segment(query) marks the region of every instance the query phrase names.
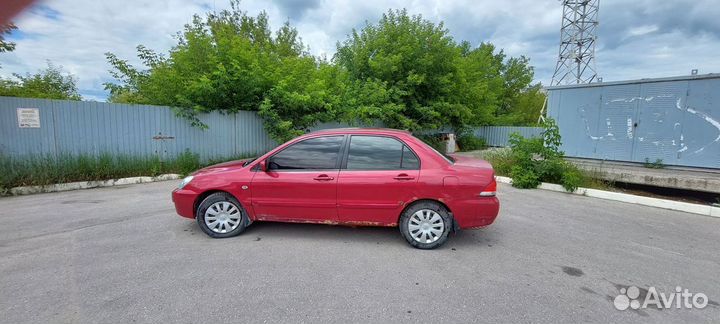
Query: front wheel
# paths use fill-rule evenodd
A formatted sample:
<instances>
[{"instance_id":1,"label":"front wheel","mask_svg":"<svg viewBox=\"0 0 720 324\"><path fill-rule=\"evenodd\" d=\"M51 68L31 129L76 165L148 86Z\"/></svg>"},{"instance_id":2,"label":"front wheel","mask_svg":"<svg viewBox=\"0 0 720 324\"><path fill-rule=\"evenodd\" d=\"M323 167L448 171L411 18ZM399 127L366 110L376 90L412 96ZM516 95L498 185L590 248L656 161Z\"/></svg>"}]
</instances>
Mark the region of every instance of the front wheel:
<instances>
[{"instance_id":1,"label":"front wheel","mask_svg":"<svg viewBox=\"0 0 720 324\"><path fill-rule=\"evenodd\" d=\"M400 229L401 233L408 243L414 247L422 249L433 249L439 247L447 241L452 224L452 219L449 212L444 207L437 203L428 201L415 204L405 210L402 215L400 221Z\"/></svg>"},{"instance_id":2,"label":"front wheel","mask_svg":"<svg viewBox=\"0 0 720 324\"><path fill-rule=\"evenodd\" d=\"M196 217L199 227L209 236L215 238L222 238L231 237L240 234L246 228L249 223L247 214L239 202L232 195L225 193L214 193L205 198L200 204L196 213Z\"/></svg>"}]
</instances>

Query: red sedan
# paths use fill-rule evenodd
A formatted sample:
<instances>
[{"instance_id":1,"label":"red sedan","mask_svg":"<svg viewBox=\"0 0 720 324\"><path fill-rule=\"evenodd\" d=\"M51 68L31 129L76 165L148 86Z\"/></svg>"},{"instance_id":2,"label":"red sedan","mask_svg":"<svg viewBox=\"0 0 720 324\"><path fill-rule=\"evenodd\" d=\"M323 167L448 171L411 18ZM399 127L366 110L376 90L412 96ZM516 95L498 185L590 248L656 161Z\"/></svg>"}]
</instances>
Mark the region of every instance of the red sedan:
<instances>
[{"instance_id":1,"label":"red sedan","mask_svg":"<svg viewBox=\"0 0 720 324\"><path fill-rule=\"evenodd\" d=\"M196 219L201 229L211 237L222 238L237 235L254 221L268 221L398 227L408 243L417 248L430 249L440 246L447 240L450 230L484 227L494 222L499 210L494 172L490 164L482 160L459 156L445 156L407 132L388 129L336 129L310 133L285 143L256 159L235 161L204 168L185 178L172 194L177 213L184 217Z\"/></svg>"}]
</instances>

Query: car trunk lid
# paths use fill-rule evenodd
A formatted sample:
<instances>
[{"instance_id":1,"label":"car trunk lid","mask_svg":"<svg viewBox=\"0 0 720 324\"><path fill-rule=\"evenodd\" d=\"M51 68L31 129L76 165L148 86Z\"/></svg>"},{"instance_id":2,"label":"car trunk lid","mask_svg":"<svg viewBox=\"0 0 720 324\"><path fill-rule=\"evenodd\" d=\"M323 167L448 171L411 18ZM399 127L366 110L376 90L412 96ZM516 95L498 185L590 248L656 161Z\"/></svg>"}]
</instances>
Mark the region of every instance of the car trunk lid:
<instances>
[{"instance_id":1,"label":"car trunk lid","mask_svg":"<svg viewBox=\"0 0 720 324\"><path fill-rule=\"evenodd\" d=\"M455 166L470 167L485 169L492 171L493 167L486 161L481 159L463 155L453 154L450 156L455 160L454 163Z\"/></svg>"}]
</instances>

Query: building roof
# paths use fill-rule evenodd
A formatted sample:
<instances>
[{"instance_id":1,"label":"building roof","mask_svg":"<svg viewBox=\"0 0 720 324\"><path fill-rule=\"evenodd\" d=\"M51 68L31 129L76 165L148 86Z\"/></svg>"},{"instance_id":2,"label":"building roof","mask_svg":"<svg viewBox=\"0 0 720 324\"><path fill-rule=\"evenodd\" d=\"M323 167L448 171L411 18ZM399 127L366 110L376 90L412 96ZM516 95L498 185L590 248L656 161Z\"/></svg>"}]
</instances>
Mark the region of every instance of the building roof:
<instances>
[{"instance_id":1,"label":"building roof","mask_svg":"<svg viewBox=\"0 0 720 324\"><path fill-rule=\"evenodd\" d=\"M543 87L549 91L564 89L576 88L599 87L612 85L635 84L658 82L660 82L687 80L708 79L720 78L720 73L708 73L710 74L678 76L659 78L645 78L641 79L607 82L596 82L585 84L578 84L562 85Z\"/></svg>"}]
</instances>

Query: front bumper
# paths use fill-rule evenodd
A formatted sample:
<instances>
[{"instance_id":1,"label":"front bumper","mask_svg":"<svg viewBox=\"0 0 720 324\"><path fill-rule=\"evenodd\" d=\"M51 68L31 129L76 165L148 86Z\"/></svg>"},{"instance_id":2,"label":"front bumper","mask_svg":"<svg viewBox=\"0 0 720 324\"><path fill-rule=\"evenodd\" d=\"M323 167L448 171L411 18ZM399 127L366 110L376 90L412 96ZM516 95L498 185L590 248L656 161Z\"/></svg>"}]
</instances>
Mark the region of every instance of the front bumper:
<instances>
[{"instance_id":1,"label":"front bumper","mask_svg":"<svg viewBox=\"0 0 720 324\"><path fill-rule=\"evenodd\" d=\"M180 189L175 189L172 193L172 200L175 206L176 213L183 217L195 219L195 214L194 205L197 195L198 194L190 190Z\"/></svg>"}]
</instances>

